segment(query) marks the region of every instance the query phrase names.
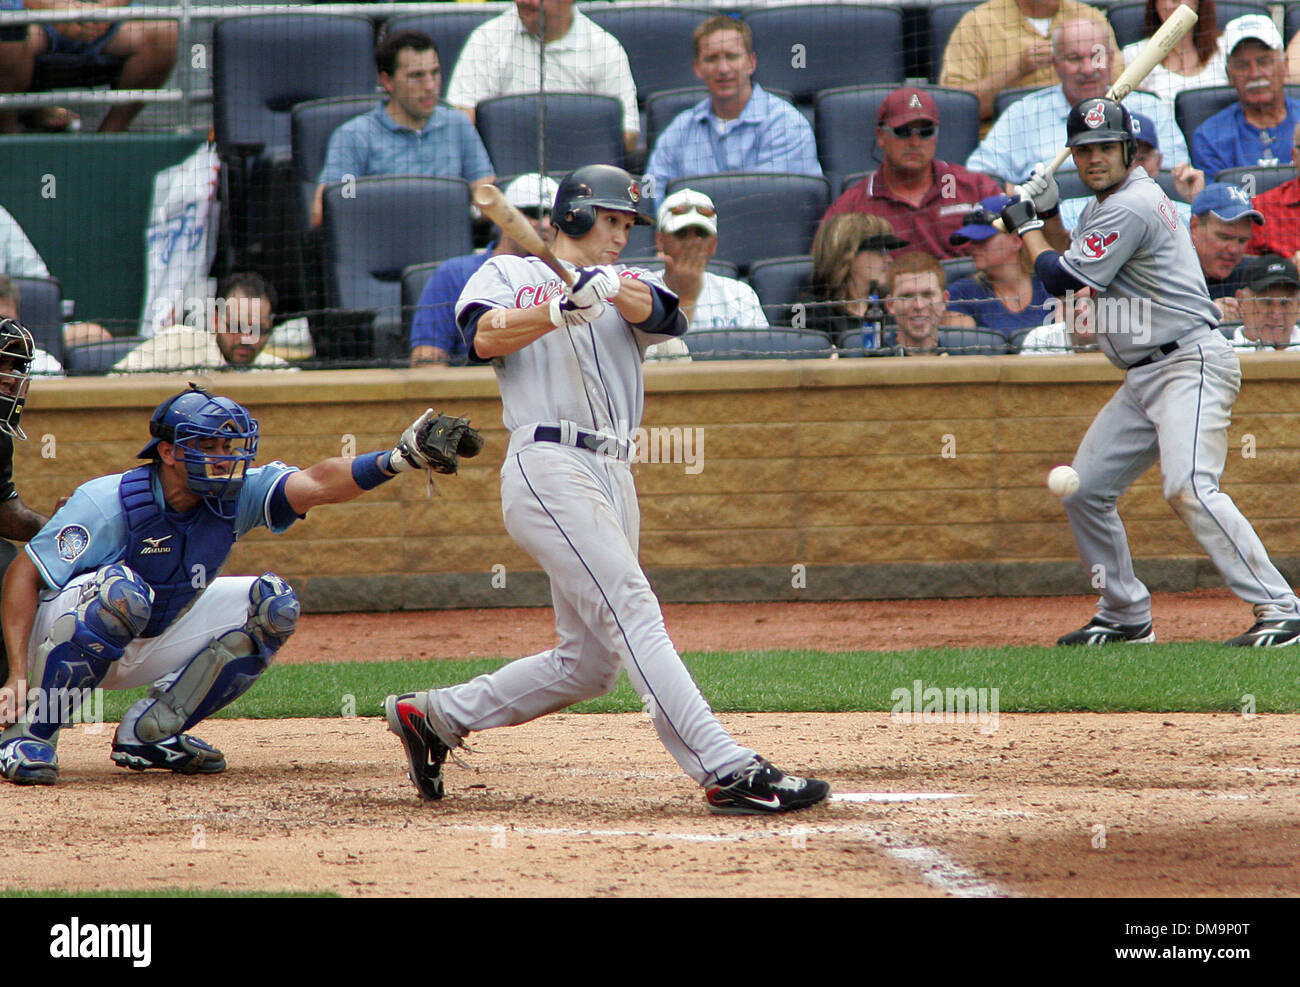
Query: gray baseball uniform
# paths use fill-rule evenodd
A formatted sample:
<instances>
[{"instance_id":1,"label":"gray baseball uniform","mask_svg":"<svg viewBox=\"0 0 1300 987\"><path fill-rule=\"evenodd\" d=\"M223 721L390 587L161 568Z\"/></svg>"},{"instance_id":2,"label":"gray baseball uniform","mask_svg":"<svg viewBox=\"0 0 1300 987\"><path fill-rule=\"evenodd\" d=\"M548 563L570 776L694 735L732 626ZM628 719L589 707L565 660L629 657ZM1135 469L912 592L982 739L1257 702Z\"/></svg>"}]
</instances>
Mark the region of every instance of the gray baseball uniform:
<instances>
[{"instance_id":1,"label":"gray baseball uniform","mask_svg":"<svg viewBox=\"0 0 1300 987\"><path fill-rule=\"evenodd\" d=\"M1158 458L1166 497L1236 594L1252 604L1260 620L1300 616L1300 602L1272 562L1252 526L1218 485L1226 461L1231 408L1241 386L1240 364L1232 347L1216 328L1218 322L1189 233L1160 187L1139 167L1108 198L1087 205L1060 264L1096 292L1098 345L1114 364L1127 370L1123 385L1099 413L1080 444L1073 465L1081 479L1080 489L1063 501L1085 570L1102 586L1097 616L1114 623L1135 624L1150 619L1150 592L1135 575L1125 530L1116 508L1118 497Z\"/></svg>"},{"instance_id":2,"label":"gray baseball uniform","mask_svg":"<svg viewBox=\"0 0 1300 987\"><path fill-rule=\"evenodd\" d=\"M648 345L682 334L687 326L674 297L658 277L640 269L623 269L623 275L639 278L656 290L664 316L654 333L630 325L611 304L590 324L553 330L516 352L494 360L511 440L500 475L505 528L544 568L550 579L560 643L552 648L460 685L430 692L430 706L461 737L475 730L521 723L611 690L623 668L641 699L662 742L686 773L703 785L752 763L756 753L738 745L722 727L697 689L667 634L659 604L638 562L639 510L630 464L633 432L640 424L643 404L642 356ZM492 310L545 305L564 290L561 281L540 259L503 256L491 259L470 278L457 304L457 317L465 330L476 316L490 319Z\"/></svg>"}]
</instances>

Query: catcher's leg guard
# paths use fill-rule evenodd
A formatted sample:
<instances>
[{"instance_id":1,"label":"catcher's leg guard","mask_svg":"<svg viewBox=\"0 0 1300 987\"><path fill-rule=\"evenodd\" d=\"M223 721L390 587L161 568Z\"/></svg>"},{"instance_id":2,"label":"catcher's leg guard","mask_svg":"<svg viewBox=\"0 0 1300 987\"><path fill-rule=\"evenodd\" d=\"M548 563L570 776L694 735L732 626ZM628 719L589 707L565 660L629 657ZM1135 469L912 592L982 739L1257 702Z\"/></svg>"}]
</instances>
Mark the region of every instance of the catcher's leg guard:
<instances>
[{"instance_id":1,"label":"catcher's leg guard","mask_svg":"<svg viewBox=\"0 0 1300 987\"><path fill-rule=\"evenodd\" d=\"M256 580L251 587L248 617L242 627L224 632L178 670L164 677L150 689L149 695L130 709L120 725L117 738L129 745L135 740L154 745L183 732L244 694L268 666L279 648L295 629L301 607L291 587L279 577L267 572Z\"/></svg>"},{"instance_id":2,"label":"catcher's leg guard","mask_svg":"<svg viewBox=\"0 0 1300 987\"><path fill-rule=\"evenodd\" d=\"M50 742L64 723L69 721L90 689L102 682L116 660L122 657L128 644L142 632L151 617L152 590L132 569L119 563L103 568L84 585L80 604L55 620L45 640L39 645L29 677L35 687L29 694L24 716L2 737L6 740L17 734Z\"/></svg>"}]
</instances>

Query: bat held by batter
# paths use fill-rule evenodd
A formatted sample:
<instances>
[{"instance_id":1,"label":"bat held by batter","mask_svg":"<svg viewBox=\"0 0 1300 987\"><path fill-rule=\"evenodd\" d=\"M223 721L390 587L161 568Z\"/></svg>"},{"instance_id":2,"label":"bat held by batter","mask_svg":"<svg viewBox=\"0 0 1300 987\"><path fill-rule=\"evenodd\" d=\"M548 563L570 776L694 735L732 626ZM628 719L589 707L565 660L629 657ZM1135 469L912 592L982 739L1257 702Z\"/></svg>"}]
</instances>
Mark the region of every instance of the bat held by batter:
<instances>
[{"instance_id":1,"label":"bat held by batter","mask_svg":"<svg viewBox=\"0 0 1300 987\"><path fill-rule=\"evenodd\" d=\"M471 198L482 214L490 219L507 235L531 255L541 260L559 276L567 288L573 285L574 275L558 260L537 231L519 209L507 200L501 190L490 184L478 186L473 192Z\"/></svg>"}]
</instances>

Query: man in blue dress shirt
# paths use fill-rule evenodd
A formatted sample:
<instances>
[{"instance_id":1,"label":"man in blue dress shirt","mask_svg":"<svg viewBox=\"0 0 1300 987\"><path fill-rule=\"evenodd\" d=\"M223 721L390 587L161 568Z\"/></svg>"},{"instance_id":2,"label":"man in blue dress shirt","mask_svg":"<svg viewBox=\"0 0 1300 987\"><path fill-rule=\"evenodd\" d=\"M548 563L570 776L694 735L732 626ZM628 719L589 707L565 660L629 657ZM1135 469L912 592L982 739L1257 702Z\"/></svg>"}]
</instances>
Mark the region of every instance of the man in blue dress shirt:
<instances>
[{"instance_id":1,"label":"man in blue dress shirt","mask_svg":"<svg viewBox=\"0 0 1300 987\"><path fill-rule=\"evenodd\" d=\"M441 64L433 39L421 31L403 31L381 39L375 53L379 82L390 98L372 110L341 125L331 136L312 209L312 226L321 225L324 185L352 178L381 175L411 175L462 178L474 186L494 181L493 166L481 139L465 115L439 102L441 90Z\"/></svg>"}]
</instances>

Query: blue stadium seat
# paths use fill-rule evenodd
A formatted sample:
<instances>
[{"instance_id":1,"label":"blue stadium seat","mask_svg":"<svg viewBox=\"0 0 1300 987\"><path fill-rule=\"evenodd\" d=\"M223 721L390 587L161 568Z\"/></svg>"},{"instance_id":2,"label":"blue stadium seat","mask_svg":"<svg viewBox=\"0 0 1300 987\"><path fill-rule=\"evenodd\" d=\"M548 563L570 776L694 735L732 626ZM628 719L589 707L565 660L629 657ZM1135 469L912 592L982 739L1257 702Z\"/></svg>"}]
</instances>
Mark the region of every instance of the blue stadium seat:
<instances>
[{"instance_id":1,"label":"blue stadium seat","mask_svg":"<svg viewBox=\"0 0 1300 987\"><path fill-rule=\"evenodd\" d=\"M758 297L770 324L777 324L786 320L789 307L797 302L800 294L810 280L812 272L812 259L806 255L774 258L760 261L751 266L748 280Z\"/></svg>"},{"instance_id":2,"label":"blue stadium seat","mask_svg":"<svg viewBox=\"0 0 1300 987\"><path fill-rule=\"evenodd\" d=\"M931 70L930 80L937 83L942 69L942 60L950 37L961 18L972 9L979 5L982 0L952 0L948 2L936 0L929 10L929 18Z\"/></svg>"},{"instance_id":3,"label":"blue stadium seat","mask_svg":"<svg viewBox=\"0 0 1300 987\"><path fill-rule=\"evenodd\" d=\"M590 163L606 163L620 166L624 163L623 112L619 101L611 97L571 93L547 93L545 97L546 167L548 171L567 171ZM539 100L536 95L513 95L484 100L476 107L476 126L498 175L538 171Z\"/></svg>"},{"instance_id":4,"label":"blue stadium seat","mask_svg":"<svg viewBox=\"0 0 1300 987\"><path fill-rule=\"evenodd\" d=\"M899 9L876 4L838 3L834 4L804 4L748 9L742 15L752 30L757 61L755 77L763 86L791 91L799 103L810 103L818 91L841 86L891 83L898 86L904 79L903 15Z\"/></svg>"},{"instance_id":5,"label":"blue stadium seat","mask_svg":"<svg viewBox=\"0 0 1300 987\"><path fill-rule=\"evenodd\" d=\"M822 333L804 330L784 329L729 329L725 330L695 330L688 333L684 338L693 361L773 358L778 359L809 359L829 357L834 351L830 340Z\"/></svg>"},{"instance_id":6,"label":"blue stadium seat","mask_svg":"<svg viewBox=\"0 0 1300 987\"><path fill-rule=\"evenodd\" d=\"M413 264L445 259L470 252L472 246L468 183L460 179L421 177L374 177L358 179L345 197L343 182L327 185L324 196L324 224L327 247L327 296L329 305L345 313L335 317L329 333L315 335L316 353L324 358L389 359L406 356L401 308L403 272Z\"/></svg>"},{"instance_id":7,"label":"blue stadium seat","mask_svg":"<svg viewBox=\"0 0 1300 987\"><path fill-rule=\"evenodd\" d=\"M308 229L310 208L325 160L329 139L338 127L349 120L373 109L379 102L374 96L355 96L313 100L294 106L291 112L291 149L295 174L299 184L299 199L302 210L302 229Z\"/></svg>"},{"instance_id":8,"label":"blue stadium seat","mask_svg":"<svg viewBox=\"0 0 1300 987\"><path fill-rule=\"evenodd\" d=\"M107 374L116 363L145 341L145 337L132 336L115 338L107 341L86 343L74 346L67 350L64 366L68 376L87 376Z\"/></svg>"},{"instance_id":9,"label":"blue stadium seat","mask_svg":"<svg viewBox=\"0 0 1300 987\"><path fill-rule=\"evenodd\" d=\"M876 168L880 160L876 124L879 106L896 85L876 85L837 88L818 93L815 105L815 129L819 158L824 173L834 182L840 177ZM941 118L935 156L940 160L962 164L979 143L978 99L973 94L958 90L938 87L923 87L935 100Z\"/></svg>"},{"instance_id":10,"label":"blue stadium seat","mask_svg":"<svg viewBox=\"0 0 1300 987\"><path fill-rule=\"evenodd\" d=\"M1252 197L1272 189L1296 177L1296 168L1292 165L1288 164L1274 167L1242 167L1224 170L1218 173L1213 180L1239 186L1246 188Z\"/></svg>"},{"instance_id":11,"label":"blue stadium seat","mask_svg":"<svg viewBox=\"0 0 1300 987\"><path fill-rule=\"evenodd\" d=\"M1175 121L1190 147L1194 131L1207 119L1238 100L1236 90L1232 87L1226 86L1185 90L1177 94L1174 107Z\"/></svg>"},{"instance_id":12,"label":"blue stadium seat","mask_svg":"<svg viewBox=\"0 0 1300 987\"><path fill-rule=\"evenodd\" d=\"M710 196L718 210L719 244L716 256L734 263L745 274L750 265L765 258L808 253L818 224L830 203L829 183L822 177L777 173L748 173L739 172L683 178L673 181L666 190L669 195L678 188L689 187Z\"/></svg>"},{"instance_id":13,"label":"blue stadium seat","mask_svg":"<svg viewBox=\"0 0 1300 987\"><path fill-rule=\"evenodd\" d=\"M994 119L998 117L1011 105L1020 99L1045 87L1034 87L1022 87L1004 90L996 95L994 101Z\"/></svg>"},{"instance_id":14,"label":"blue stadium seat","mask_svg":"<svg viewBox=\"0 0 1300 987\"><path fill-rule=\"evenodd\" d=\"M401 273L401 299L403 328L409 338L412 321L420 298L429 279L444 260L409 265Z\"/></svg>"},{"instance_id":15,"label":"blue stadium seat","mask_svg":"<svg viewBox=\"0 0 1300 987\"><path fill-rule=\"evenodd\" d=\"M692 34L696 27L715 13L706 7L628 3L588 5L583 10L591 20L617 38L627 53L639 100L643 106L650 95L665 90L691 85L696 79L692 71L693 57Z\"/></svg>"},{"instance_id":16,"label":"blue stadium seat","mask_svg":"<svg viewBox=\"0 0 1300 987\"><path fill-rule=\"evenodd\" d=\"M1008 345L1004 336L998 332L976 329L952 329L939 331L939 346L942 351L952 355L1001 355L1008 353Z\"/></svg>"},{"instance_id":17,"label":"blue stadium seat","mask_svg":"<svg viewBox=\"0 0 1300 987\"><path fill-rule=\"evenodd\" d=\"M444 9L427 13L395 15L383 24L383 32L389 34L407 30L421 31L433 37L438 52L442 74L444 94L453 74L455 65L469 35L481 24L500 14L500 10L487 7L473 6L447 5Z\"/></svg>"},{"instance_id":18,"label":"blue stadium seat","mask_svg":"<svg viewBox=\"0 0 1300 987\"><path fill-rule=\"evenodd\" d=\"M1107 15L1120 47L1143 40L1148 36L1144 26L1145 2L1128 2L1109 7ZM1220 33L1229 21L1250 14L1269 15L1265 3L1238 2L1240 0L1216 0L1217 29Z\"/></svg>"},{"instance_id":19,"label":"blue stadium seat","mask_svg":"<svg viewBox=\"0 0 1300 987\"><path fill-rule=\"evenodd\" d=\"M961 257L945 259L940 262L945 274L945 283L949 288L956 281L962 278L971 276L977 273L973 258L966 256Z\"/></svg>"},{"instance_id":20,"label":"blue stadium seat","mask_svg":"<svg viewBox=\"0 0 1300 987\"><path fill-rule=\"evenodd\" d=\"M64 360L62 302L62 287L60 281L54 278L11 277L11 282L18 290L18 319L31 333L36 344L62 364Z\"/></svg>"}]
</instances>

